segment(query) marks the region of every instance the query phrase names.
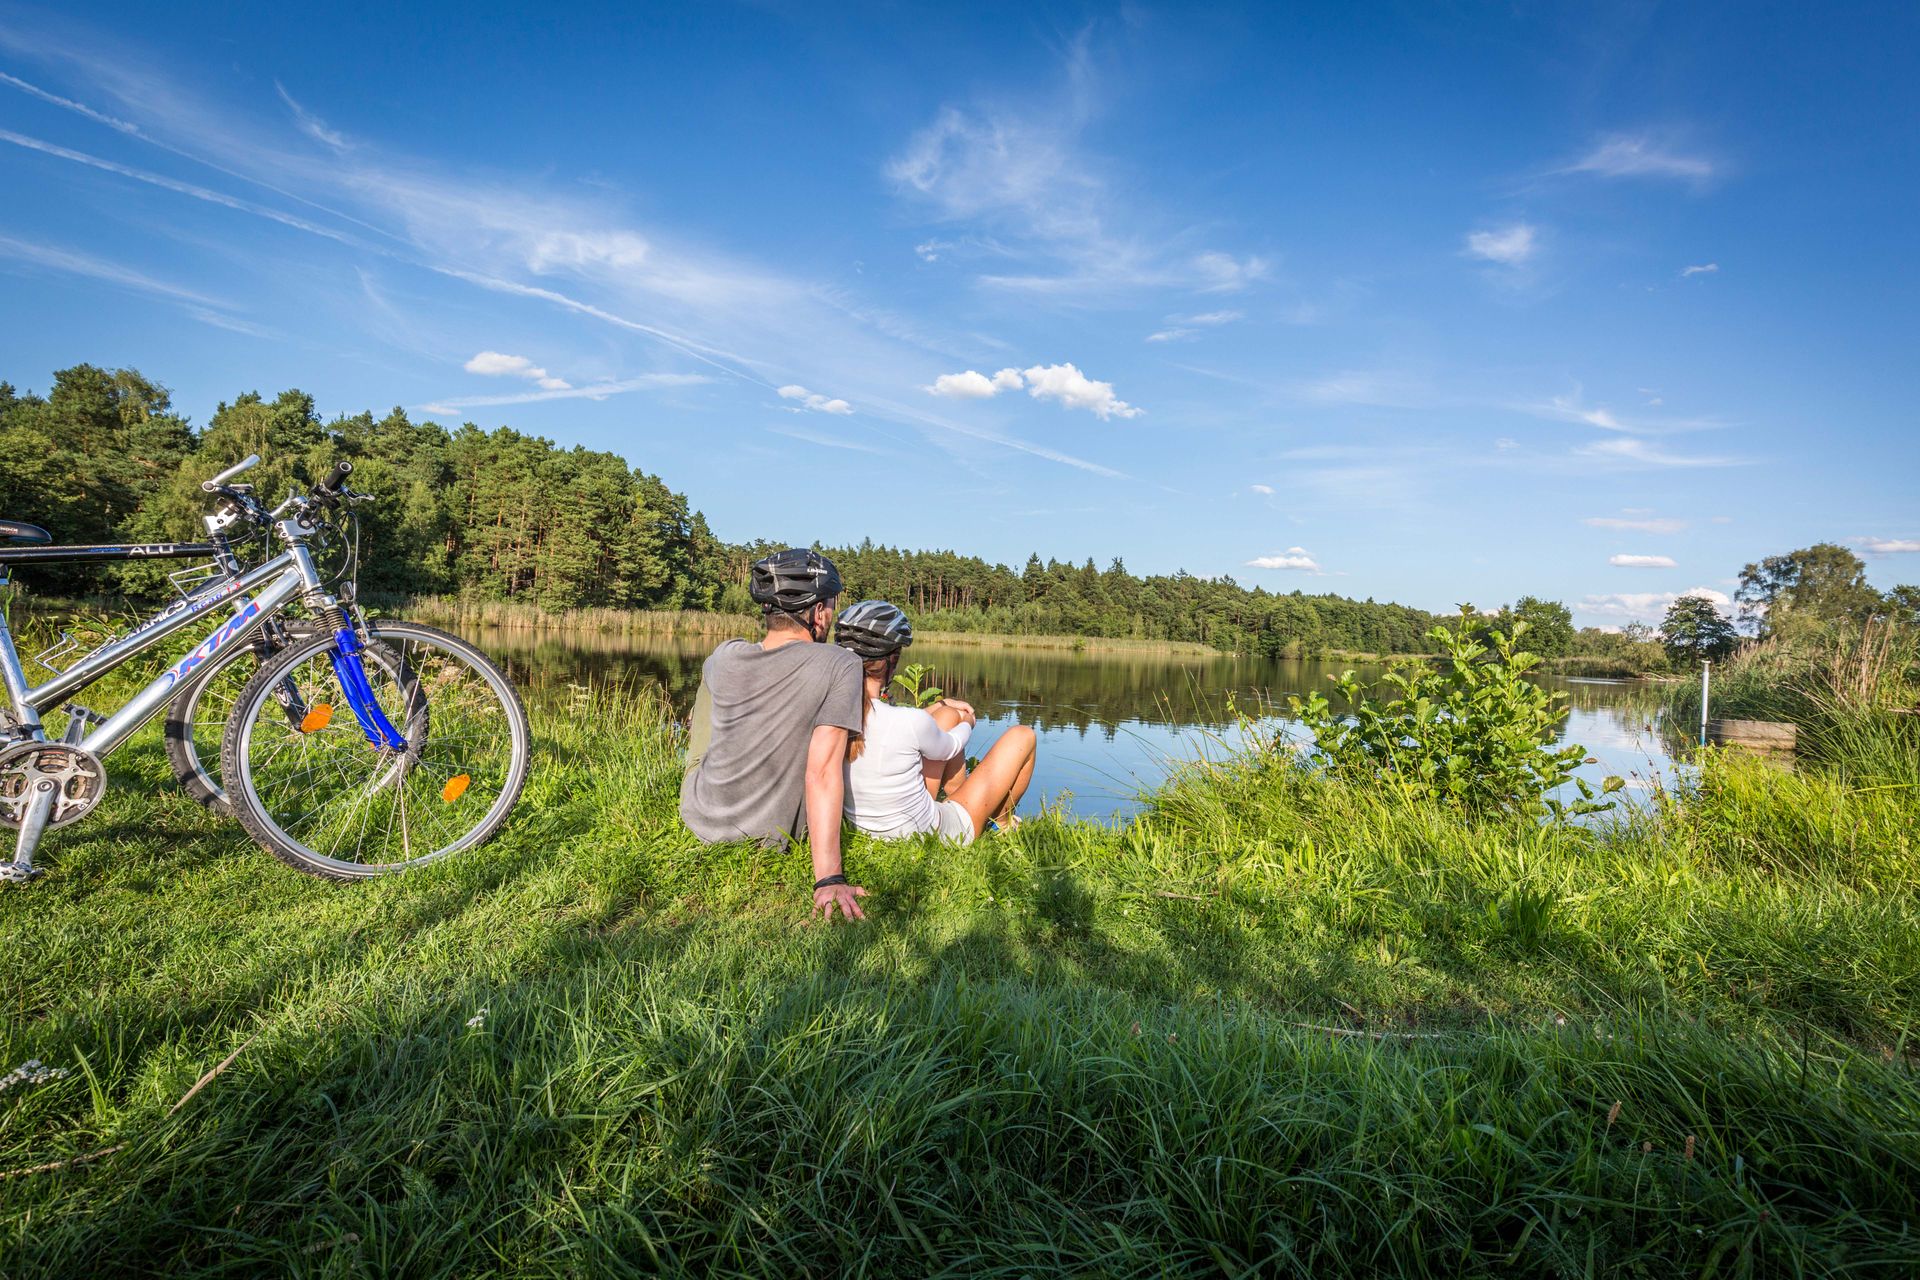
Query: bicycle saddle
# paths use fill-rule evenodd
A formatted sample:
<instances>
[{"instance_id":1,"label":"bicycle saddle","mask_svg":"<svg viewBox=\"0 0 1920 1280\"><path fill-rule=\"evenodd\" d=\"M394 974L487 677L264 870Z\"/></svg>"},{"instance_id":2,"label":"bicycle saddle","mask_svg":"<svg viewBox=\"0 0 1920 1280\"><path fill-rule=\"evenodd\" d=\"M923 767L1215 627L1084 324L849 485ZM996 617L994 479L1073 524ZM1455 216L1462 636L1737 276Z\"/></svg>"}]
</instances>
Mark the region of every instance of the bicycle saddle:
<instances>
[{"instance_id":1,"label":"bicycle saddle","mask_svg":"<svg viewBox=\"0 0 1920 1280\"><path fill-rule=\"evenodd\" d=\"M39 545L47 545L53 542L51 534L41 527L24 522L0 519L0 540Z\"/></svg>"}]
</instances>

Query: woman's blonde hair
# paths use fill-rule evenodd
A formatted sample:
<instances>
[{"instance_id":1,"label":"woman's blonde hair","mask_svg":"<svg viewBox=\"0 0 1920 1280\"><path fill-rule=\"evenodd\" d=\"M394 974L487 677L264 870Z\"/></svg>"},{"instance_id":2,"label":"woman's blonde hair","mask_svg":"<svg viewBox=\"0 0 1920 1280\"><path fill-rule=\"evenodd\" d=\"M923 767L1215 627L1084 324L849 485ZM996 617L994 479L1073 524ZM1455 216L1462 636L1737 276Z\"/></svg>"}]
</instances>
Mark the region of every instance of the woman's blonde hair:
<instances>
[{"instance_id":1,"label":"woman's blonde hair","mask_svg":"<svg viewBox=\"0 0 1920 1280\"><path fill-rule=\"evenodd\" d=\"M880 678L883 697L900 656L898 651L883 658L866 661L863 665L863 679L861 703L861 730L850 737L846 752L846 761L850 763L860 758L864 751L865 743L865 730L871 707L871 699L866 696L865 679L876 676Z\"/></svg>"}]
</instances>

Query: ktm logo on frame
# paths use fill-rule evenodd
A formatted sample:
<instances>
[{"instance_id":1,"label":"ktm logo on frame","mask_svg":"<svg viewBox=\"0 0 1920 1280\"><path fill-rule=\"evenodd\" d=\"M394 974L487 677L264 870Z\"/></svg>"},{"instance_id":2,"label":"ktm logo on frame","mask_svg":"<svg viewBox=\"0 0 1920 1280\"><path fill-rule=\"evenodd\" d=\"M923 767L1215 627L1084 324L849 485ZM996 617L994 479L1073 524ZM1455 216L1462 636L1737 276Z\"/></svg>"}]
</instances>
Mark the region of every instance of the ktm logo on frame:
<instances>
[{"instance_id":1,"label":"ktm logo on frame","mask_svg":"<svg viewBox=\"0 0 1920 1280\"><path fill-rule=\"evenodd\" d=\"M228 641L245 629L262 612L258 601L249 599L228 622L198 645L162 676L163 683L169 687L195 670L222 647Z\"/></svg>"}]
</instances>

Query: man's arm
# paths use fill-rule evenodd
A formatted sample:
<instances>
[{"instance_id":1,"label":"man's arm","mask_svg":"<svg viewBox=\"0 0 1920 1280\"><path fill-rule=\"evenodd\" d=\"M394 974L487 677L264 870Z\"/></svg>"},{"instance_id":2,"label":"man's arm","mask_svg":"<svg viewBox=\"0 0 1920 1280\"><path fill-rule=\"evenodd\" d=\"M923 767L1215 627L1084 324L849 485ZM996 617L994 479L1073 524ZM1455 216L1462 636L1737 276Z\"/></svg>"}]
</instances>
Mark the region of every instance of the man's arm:
<instances>
[{"instance_id":1,"label":"man's arm","mask_svg":"<svg viewBox=\"0 0 1920 1280\"><path fill-rule=\"evenodd\" d=\"M821 725L813 729L809 740L805 776L805 803L813 872L816 881L844 874L840 846L845 782L844 768L849 731L841 726ZM865 918L856 898L866 895L865 888L842 883L815 889L813 905L831 919L835 905L850 919Z\"/></svg>"}]
</instances>

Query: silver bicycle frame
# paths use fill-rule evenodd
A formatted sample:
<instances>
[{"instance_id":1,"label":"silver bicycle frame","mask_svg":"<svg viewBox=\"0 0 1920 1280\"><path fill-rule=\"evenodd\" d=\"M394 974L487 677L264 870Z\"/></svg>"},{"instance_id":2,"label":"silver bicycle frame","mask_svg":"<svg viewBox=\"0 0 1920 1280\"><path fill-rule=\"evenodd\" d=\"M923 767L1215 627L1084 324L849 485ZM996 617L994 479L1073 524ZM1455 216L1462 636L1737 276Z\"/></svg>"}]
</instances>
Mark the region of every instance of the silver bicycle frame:
<instances>
[{"instance_id":1,"label":"silver bicycle frame","mask_svg":"<svg viewBox=\"0 0 1920 1280\"><path fill-rule=\"evenodd\" d=\"M299 594L319 591L319 578L304 542L292 542L287 550L237 577L221 580L84 658L43 684L29 686L4 615L0 613L0 679L4 681L12 715L32 740L45 741L39 715L104 676L110 670L212 612L232 603L235 614L81 740L79 745L100 758L115 750L182 688L187 677L233 643L247 636Z\"/></svg>"}]
</instances>

